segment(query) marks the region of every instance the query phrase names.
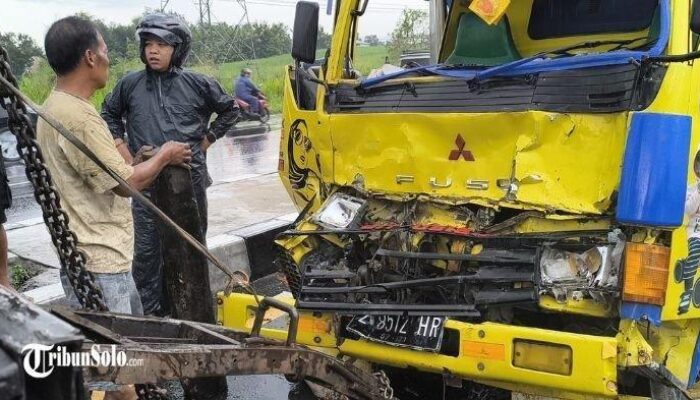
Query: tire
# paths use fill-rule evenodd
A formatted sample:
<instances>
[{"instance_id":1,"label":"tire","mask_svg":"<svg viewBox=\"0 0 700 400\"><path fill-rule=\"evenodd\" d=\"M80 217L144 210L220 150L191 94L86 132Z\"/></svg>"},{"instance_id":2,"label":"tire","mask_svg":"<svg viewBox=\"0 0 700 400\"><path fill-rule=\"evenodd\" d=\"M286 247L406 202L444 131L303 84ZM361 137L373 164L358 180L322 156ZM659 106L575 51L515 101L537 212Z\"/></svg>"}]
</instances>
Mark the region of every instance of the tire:
<instances>
[{"instance_id":1,"label":"tire","mask_svg":"<svg viewBox=\"0 0 700 400\"><path fill-rule=\"evenodd\" d=\"M270 114L268 109L267 108L263 108L260 113L260 121L263 125L264 124L268 122L270 118Z\"/></svg>"},{"instance_id":2,"label":"tire","mask_svg":"<svg viewBox=\"0 0 700 400\"><path fill-rule=\"evenodd\" d=\"M2 130L0 133L0 147L2 152L2 156L5 161L12 162L19 161L21 158L17 150L17 141L15 136L8 130Z\"/></svg>"}]
</instances>

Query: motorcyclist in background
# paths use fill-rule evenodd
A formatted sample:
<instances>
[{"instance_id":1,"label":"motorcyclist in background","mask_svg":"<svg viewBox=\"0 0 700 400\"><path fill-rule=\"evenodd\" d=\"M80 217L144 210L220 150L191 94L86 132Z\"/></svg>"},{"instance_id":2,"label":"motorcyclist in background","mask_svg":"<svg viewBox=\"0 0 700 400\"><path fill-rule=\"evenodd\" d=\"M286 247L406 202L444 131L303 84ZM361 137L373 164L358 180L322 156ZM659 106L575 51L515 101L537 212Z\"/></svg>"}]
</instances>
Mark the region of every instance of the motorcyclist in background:
<instances>
[{"instance_id":1,"label":"motorcyclist in background","mask_svg":"<svg viewBox=\"0 0 700 400\"><path fill-rule=\"evenodd\" d=\"M255 115L260 115L260 104L259 97L263 94L252 81L252 70L248 68L243 68L239 77L234 83L235 97L249 104L251 113Z\"/></svg>"},{"instance_id":2,"label":"motorcyclist in background","mask_svg":"<svg viewBox=\"0 0 700 400\"><path fill-rule=\"evenodd\" d=\"M234 98L224 92L220 84L211 78L182 68L189 54L191 43L191 34L185 23L179 17L158 13L145 16L139 24L136 32L140 42L140 56L146 69L128 74L119 81L103 105L102 116L108 125L120 152L127 161L143 146L160 146L170 140L188 143L192 150L192 180L202 226L204 231L202 236L206 238L207 220L207 207L206 188L212 183L207 170L206 155L207 148L225 134L235 124L239 111ZM135 239L133 274L146 314L166 315L169 311L164 301L162 253L155 215L138 202L133 202L132 209L134 219ZM217 116L214 122L208 123L215 112ZM150 188L143 193L150 197Z\"/></svg>"}]
</instances>

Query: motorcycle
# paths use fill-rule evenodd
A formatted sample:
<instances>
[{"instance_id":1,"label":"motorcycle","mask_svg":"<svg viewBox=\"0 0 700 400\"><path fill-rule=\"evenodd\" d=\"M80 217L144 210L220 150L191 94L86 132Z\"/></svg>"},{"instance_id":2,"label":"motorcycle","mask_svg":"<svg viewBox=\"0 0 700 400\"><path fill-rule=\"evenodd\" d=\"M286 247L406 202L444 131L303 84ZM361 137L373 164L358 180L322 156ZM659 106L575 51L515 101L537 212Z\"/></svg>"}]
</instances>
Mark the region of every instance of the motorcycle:
<instances>
[{"instance_id":1,"label":"motorcycle","mask_svg":"<svg viewBox=\"0 0 700 400\"><path fill-rule=\"evenodd\" d=\"M258 94L259 104L259 114L254 114L251 110L250 104L241 99L236 96L235 100L240 110L240 114L238 118L237 122L252 121L259 121L263 124L267 123L270 118L270 114L266 97L262 94Z\"/></svg>"}]
</instances>

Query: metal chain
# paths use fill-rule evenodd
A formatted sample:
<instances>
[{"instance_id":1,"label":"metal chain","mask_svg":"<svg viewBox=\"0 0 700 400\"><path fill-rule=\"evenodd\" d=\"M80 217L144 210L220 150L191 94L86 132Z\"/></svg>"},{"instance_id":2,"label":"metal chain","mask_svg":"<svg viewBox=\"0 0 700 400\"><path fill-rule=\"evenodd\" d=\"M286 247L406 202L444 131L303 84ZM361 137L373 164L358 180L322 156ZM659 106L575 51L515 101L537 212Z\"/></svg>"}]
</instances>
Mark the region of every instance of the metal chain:
<instances>
[{"instance_id":1,"label":"metal chain","mask_svg":"<svg viewBox=\"0 0 700 400\"><path fill-rule=\"evenodd\" d=\"M77 248L77 236L69 229L69 218L61 207L59 195L53 185L51 175L44 162L44 158L37 143L35 131L24 103L8 90L0 86L0 105L8 111L10 131L17 137L17 149L24 162L26 174L34 189L34 196L42 211L43 218L51 236L52 241L57 251L62 268L67 275L79 301L84 308L99 311L108 311L100 287L96 284L92 275L85 267L86 261L85 255ZM17 80L11 72L7 51L0 45L0 74L17 88Z\"/></svg>"},{"instance_id":2,"label":"metal chain","mask_svg":"<svg viewBox=\"0 0 700 400\"><path fill-rule=\"evenodd\" d=\"M379 371L372 374L379 379L381 385L380 392L384 399L388 399L389 400L394 399L394 392L391 386L390 381L386 374L383 370L379 370Z\"/></svg>"},{"instance_id":3,"label":"metal chain","mask_svg":"<svg viewBox=\"0 0 700 400\"><path fill-rule=\"evenodd\" d=\"M108 311L101 288L97 285L91 272L86 269L86 258L84 253L77 248L78 239L75 234L69 227L69 218L61 206L59 194L54 186L50 173L44 162L44 158L36 140L36 134L25 104L7 89L0 85L0 106L7 110L10 130L17 138L17 149L25 165L26 174L34 189L34 196L42 211L43 218L59 257L61 267L68 277L75 294L84 309L99 311ZM136 385L136 390L139 400L166 399L163 390L153 385ZM11 70L7 51L0 45L0 75L17 88L18 82Z\"/></svg>"}]
</instances>

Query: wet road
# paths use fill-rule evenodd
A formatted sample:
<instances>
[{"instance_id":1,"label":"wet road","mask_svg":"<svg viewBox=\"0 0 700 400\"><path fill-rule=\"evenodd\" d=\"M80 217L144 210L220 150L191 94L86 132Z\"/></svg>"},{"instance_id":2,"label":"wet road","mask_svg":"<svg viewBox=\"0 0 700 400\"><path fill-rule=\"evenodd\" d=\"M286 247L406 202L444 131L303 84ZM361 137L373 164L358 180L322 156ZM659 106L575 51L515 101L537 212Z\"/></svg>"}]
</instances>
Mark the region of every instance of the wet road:
<instances>
[{"instance_id":1,"label":"wet road","mask_svg":"<svg viewBox=\"0 0 700 400\"><path fill-rule=\"evenodd\" d=\"M315 400L316 398L305 384L293 384L288 382L283 376L275 375L259 375L255 376L233 376L227 377L228 389L229 392L227 400L281 400L285 399L292 400ZM164 386L168 391L170 400L180 400L184 398L184 394L181 387L178 382L169 382Z\"/></svg>"},{"instance_id":2,"label":"wet road","mask_svg":"<svg viewBox=\"0 0 700 400\"><path fill-rule=\"evenodd\" d=\"M262 174L272 173L276 171L278 157L279 135L281 124L279 116L273 116L266 127L257 123L242 123L231 133L220 139L208 150L208 163L209 171L215 185L220 183L231 182ZM7 212L8 224L12 225L24 221L41 218L41 211L34 199L31 185L26 178L24 166L21 162L6 163L7 172L13 196L13 205Z\"/></svg>"}]
</instances>

